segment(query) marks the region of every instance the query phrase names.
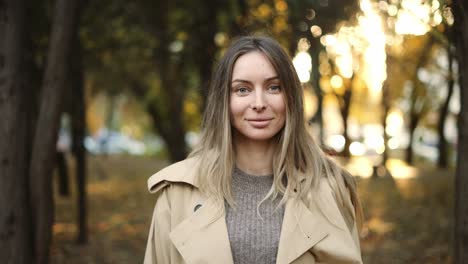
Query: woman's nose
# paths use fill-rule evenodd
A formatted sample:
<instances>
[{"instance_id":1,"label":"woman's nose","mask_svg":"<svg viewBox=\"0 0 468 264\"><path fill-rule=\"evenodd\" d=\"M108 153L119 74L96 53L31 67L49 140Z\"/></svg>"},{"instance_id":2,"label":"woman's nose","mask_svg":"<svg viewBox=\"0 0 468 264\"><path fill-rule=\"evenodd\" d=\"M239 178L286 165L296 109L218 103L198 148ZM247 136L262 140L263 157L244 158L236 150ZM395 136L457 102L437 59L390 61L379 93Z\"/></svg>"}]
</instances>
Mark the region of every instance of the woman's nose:
<instances>
[{"instance_id":1,"label":"woman's nose","mask_svg":"<svg viewBox=\"0 0 468 264\"><path fill-rule=\"evenodd\" d=\"M255 95L254 100L252 103L251 108L256 111L261 111L265 109L266 109L266 103L263 92L256 92Z\"/></svg>"}]
</instances>

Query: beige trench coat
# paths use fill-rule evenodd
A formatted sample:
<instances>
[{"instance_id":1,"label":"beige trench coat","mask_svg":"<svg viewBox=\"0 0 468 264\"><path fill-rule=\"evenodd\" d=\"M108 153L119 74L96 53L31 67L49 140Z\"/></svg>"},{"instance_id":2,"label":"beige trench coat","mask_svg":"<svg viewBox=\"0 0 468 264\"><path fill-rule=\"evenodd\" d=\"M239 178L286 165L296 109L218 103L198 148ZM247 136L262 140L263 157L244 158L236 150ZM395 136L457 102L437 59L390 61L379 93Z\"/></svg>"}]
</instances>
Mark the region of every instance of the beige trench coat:
<instances>
[{"instance_id":1,"label":"beige trench coat","mask_svg":"<svg viewBox=\"0 0 468 264\"><path fill-rule=\"evenodd\" d=\"M214 199L208 199L199 191L194 179L194 174L197 163L196 159L192 158L174 164L151 176L148 181L148 187L151 193L157 194L156 203L152 218L144 261L145 264L214 263L232 264L233 260L223 211L217 210L217 204ZM338 208L328 183L324 180L320 184L319 194L320 200L308 206L303 202L292 197L286 202L277 256L277 264L295 263L362 263L358 236L356 228L349 229Z\"/></svg>"}]
</instances>

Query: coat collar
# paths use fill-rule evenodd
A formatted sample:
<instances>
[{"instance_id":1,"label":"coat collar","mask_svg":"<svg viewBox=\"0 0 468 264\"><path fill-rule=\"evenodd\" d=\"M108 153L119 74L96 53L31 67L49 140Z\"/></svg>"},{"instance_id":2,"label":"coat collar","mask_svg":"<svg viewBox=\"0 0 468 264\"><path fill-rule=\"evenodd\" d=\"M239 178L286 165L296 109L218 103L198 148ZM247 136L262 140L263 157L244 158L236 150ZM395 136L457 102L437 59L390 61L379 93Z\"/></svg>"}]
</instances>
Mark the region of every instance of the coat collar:
<instances>
[{"instance_id":1,"label":"coat collar","mask_svg":"<svg viewBox=\"0 0 468 264\"><path fill-rule=\"evenodd\" d=\"M224 203L220 203L213 198L208 198L200 208L190 216L175 227L170 233L170 239L187 263L223 263L232 264L233 260L225 218L225 212ZM302 200L291 197L286 202L277 255L277 264L286 264L292 262L323 239L329 235L327 225L329 225L317 206L307 207ZM194 172L196 168L196 159L192 158L167 167L148 179L148 187L151 193L157 192L166 186L168 182L188 184L198 188L194 179ZM216 259L212 259L215 254Z\"/></svg>"},{"instance_id":2,"label":"coat collar","mask_svg":"<svg viewBox=\"0 0 468 264\"><path fill-rule=\"evenodd\" d=\"M232 264L233 260L230 245L226 223L224 217L224 205L218 205L214 199L208 199L200 209L173 229L170 234L170 238L175 246L183 257L188 263L211 263L210 261L215 254L216 259L213 259L213 263L221 263ZM286 204L285 212L283 220L277 257L277 264L287 264L292 262L303 254L328 235L321 216L315 215L307 208L303 202L295 199L289 199Z\"/></svg>"},{"instance_id":3,"label":"coat collar","mask_svg":"<svg viewBox=\"0 0 468 264\"><path fill-rule=\"evenodd\" d=\"M199 187L195 180L195 175L197 168L198 158L194 157L193 158L189 158L173 164L161 170L150 177L147 182L148 186L148 190L152 193L156 193L169 183L167 182L178 183L183 183L191 185L199 189Z\"/></svg>"}]
</instances>

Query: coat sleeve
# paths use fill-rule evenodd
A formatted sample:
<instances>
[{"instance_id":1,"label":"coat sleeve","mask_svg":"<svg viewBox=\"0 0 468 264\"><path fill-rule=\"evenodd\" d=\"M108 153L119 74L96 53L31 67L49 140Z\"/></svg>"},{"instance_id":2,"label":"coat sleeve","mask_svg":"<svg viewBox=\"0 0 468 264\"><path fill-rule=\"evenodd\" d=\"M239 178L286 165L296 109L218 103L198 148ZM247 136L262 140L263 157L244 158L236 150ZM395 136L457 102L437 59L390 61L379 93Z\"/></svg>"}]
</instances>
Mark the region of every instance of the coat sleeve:
<instances>
[{"instance_id":1,"label":"coat sleeve","mask_svg":"<svg viewBox=\"0 0 468 264\"><path fill-rule=\"evenodd\" d=\"M171 219L170 206L167 192L168 192L167 188L162 189L164 190L160 190L157 196L155 207L153 212L149 234L146 249L144 260L144 264L161 264L170 263L170 248L171 242L169 238Z\"/></svg>"}]
</instances>

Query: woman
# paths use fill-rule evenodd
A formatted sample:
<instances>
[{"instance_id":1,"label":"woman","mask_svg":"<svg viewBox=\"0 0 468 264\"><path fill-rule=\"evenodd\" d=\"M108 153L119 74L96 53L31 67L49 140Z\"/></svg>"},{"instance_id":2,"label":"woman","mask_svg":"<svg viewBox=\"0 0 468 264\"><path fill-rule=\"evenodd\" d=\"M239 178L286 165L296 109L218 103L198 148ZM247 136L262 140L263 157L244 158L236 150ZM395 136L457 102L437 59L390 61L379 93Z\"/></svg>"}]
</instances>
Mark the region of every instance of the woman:
<instances>
[{"instance_id":1,"label":"woman","mask_svg":"<svg viewBox=\"0 0 468 264\"><path fill-rule=\"evenodd\" d=\"M187 159L172 165L153 175L148 181L149 190L157 196L145 257L146 263L362 263L357 228L360 218L360 207L353 178L323 154L307 131L303 113L303 91L290 58L275 40L267 37L249 37L238 38L226 51L213 75L204 116L200 143Z\"/></svg>"}]
</instances>

